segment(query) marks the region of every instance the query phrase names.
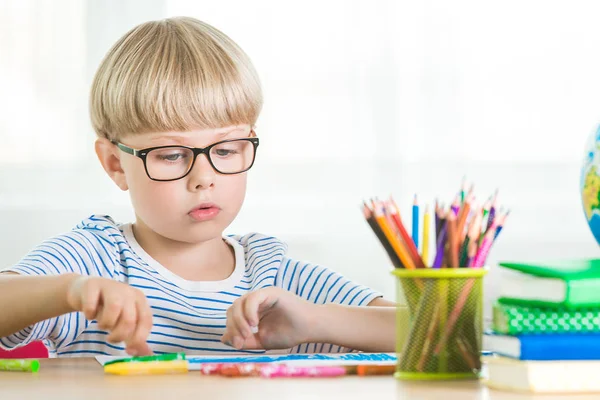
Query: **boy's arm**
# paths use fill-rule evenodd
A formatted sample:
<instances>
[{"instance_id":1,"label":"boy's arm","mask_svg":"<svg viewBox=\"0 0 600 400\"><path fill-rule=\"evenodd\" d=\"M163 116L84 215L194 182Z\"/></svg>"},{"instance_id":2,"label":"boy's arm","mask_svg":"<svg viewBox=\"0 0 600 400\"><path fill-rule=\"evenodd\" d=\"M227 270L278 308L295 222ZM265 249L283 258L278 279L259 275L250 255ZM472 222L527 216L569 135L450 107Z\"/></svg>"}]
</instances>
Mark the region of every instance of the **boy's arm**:
<instances>
[{"instance_id":1,"label":"boy's arm","mask_svg":"<svg viewBox=\"0 0 600 400\"><path fill-rule=\"evenodd\" d=\"M342 275L325 267L309 263L284 258L283 263L280 268L276 285L297 295L316 305L319 310L329 310L328 305L349 306L353 308L372 306L380 306L387 307L396 305L382 298L382 294L363 285L353 282ZM338 340L311 340L293 348L291 352L335 352L357 350L364 350L363 348L348 346ZM386 314L391 316L392 320L390 326L394 326L393 313L388 310L383 310ZM343 313L347 317L352 319L353 314ZM376 351L387 351L381 349L379 345ZM385 349L391 348L387 345Z\"/></svg>"},{"instance_id":2,"label":"boy's arm","mask_svg":"<svg viewBox=\"0 0 600 400\"><path fill-rule=\"evenodd\" d=\"M0 338L8 336L36 323L74 311L68 303L67 298L68 289L71 284L79 275L73 274L66 274L50 276L21 276L15 273L7 272L0 274L0 304L3 310L0 314Z\"/></svg>"},{"instance_id":3,"label":"boy's arm","mask_svg":"<svg viewBox=\"0 0 600 400\"><path fill-rule=\"evenodd\" d=\"M309 341L321 343L332 343L349 348L367 352L395 352L395 306L392 302L379 298L374 300L366 307L349 306L333 304L318 305L311 316L312 320Z\"/></svg>"},{"instance_id":4,"label":"boy's arm","mask_svg":"<svg viewBox=\"0 0 600 400\"><path fill-rule=\"evenodd\" d=\"M145 296L140 291L120 282L119 273L115 268L118 264L119 255L114 236L117 229L107 221L101 226L102 218L93 218L83 227L47 240L35 248L16 264L0 272L0 348L10 350L37 340L50 340L55 350L63 349L74 341L89 325L91 320L96 321L99 329L111 332L106 340L110 342L124 342L140 352L147 352L146 338L152 325L152 315Z\"/></svg>"},{"instance_id":5,"label":"boy's arm","mask_svg":"<svg viewBox=\"0 0 600 400\"><path fill-rule=\"evenodd\" d=\"M341 305L333 303L321 304L314 304L286 290L275 287L268 287L248 293L236 300L227 311L226 331L220 341L238 349L278 349L289 348L304 343L329 343L357 350L371 352L393 352L395 347L395 307L391 307L393 303L383 300L372 300L367 307Z\"/></svg>"},{"instance_id":6,"label":"boy's arm","mask_svg":"<svg viewBox=\"0 0 600 400\"><path fill-rule=\"evenodd\" d=\"M396 303L390 301L382 298L376 298L367 305L370 306L389 307L396 307Z\"/></svg>"},{"instance_id":7,"label":"boy's arm","mask_svg":"<svg viewBox=\"0 0 600 400\"><path fill-rule=\"evenodd\" d=\"M10 336L31 326L46 332L53 328L39 323L75 311L82 311L87 319L98 319L98 328L110 331L107 340L113 343L125 342L127 352L132 355L146 355L152 353L146 342L152 326L152 312L143 293L139 290L113 280L96 277L87 277L72 273L46 276L21 276L11 273L0 273L0 303L6 311L0 314L0 344ZM45 336L43 332L38 336Z\"/></svg>"}]
</instances>

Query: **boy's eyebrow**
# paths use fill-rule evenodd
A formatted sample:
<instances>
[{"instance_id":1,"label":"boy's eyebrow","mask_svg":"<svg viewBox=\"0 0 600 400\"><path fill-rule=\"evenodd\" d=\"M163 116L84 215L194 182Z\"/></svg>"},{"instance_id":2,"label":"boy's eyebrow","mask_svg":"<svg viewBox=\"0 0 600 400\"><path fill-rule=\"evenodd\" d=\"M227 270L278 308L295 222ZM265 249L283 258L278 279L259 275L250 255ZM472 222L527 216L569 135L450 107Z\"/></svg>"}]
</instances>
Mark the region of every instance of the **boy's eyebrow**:
<instances>
[{"instance_id":1,"label":"boy's eyebrow","mask_svg":"<svg viewBox=\"0 0 600 400\"><path fill-rule=\"evenodd\" d=\"M179 144L184 145L189 138L183 136L179 136L175 135L171 136L165 136L155 137L150 140L153 142L166 139L171 140ZM241 127L236 127L216 134L217 141L231 134L239 131L242 132L245 130Z\"/></svg>"},{"instance_id":2,"label":"boy's eyebrow","mask_svg":"<svg viewBox=\"0 0 600 400\"><path fill-rule=\"evenodd\" d=\"M218 138L222 138L226 136L237 131L242 131L245 129L241 127L236 127L229 130L218 133L217 136Z\"/></svg>"}]
</instances>

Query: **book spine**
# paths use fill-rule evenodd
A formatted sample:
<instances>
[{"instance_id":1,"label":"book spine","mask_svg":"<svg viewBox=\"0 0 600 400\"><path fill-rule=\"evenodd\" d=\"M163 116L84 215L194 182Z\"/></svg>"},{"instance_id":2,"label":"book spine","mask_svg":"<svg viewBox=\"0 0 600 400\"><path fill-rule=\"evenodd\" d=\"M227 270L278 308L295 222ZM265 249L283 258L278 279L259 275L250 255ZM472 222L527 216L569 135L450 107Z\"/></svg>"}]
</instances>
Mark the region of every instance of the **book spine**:
<instances>
[{"instance_id":1,"label":"book spine","mask_svg":"<svg viewBox=\"0 0 600 400\"><path fill-rule=\"evenodd\" d=\"M523 335L519 337L521 344L521 351L520 360L526 360L596 360L600 359L600 337L596 334L564 334L562 335Z\"/></svg>"},{"instance_id":2,"label":"book spine","mask_svg":"<svg viewBox=\"0 0 600 400\"><path fill-rule=\"evenodd\" d=\"M576 279L566 281L567 283L566 303L573 307L576 306L591 306L600 305L600 278Z\"/></svg>"},{"instance_id":3,"label":"book spine","mask_svg":"<svg viewBox=\"0 0 600 400\"><path fill-rule=\"evenodd\" d=\"M529 334L560 333L579 332L577 333L600 332L600 308L584 308L578 309L526 307L497 303L493 305L493 318L492 329L498 333L510 335Z\"/></svg>"}]
</instances>

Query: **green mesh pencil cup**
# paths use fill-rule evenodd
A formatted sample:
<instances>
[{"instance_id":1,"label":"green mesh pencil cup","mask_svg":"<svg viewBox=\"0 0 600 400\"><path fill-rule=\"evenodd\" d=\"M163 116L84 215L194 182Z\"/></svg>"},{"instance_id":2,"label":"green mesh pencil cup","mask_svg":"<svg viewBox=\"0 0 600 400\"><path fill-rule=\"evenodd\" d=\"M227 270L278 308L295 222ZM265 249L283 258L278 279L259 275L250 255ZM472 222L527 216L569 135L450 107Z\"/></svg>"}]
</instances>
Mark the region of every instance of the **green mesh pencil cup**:
<instances>
[{"instance_id":1,"label":"green mesh pencil cup","mask_svg":"<svg viewBox=\"0 0 600 400\"><path fill-rule=\"evenodd\" d=\"M477 379L481 369L480 357L483 328L483 278L487 272L487 268L445 268L439 269L428 268L424 269L395 269L392 273L397 279L396 351L398 355L398 362L395 375L398 379L416 380Z\"/></svg>"}]
</instances>

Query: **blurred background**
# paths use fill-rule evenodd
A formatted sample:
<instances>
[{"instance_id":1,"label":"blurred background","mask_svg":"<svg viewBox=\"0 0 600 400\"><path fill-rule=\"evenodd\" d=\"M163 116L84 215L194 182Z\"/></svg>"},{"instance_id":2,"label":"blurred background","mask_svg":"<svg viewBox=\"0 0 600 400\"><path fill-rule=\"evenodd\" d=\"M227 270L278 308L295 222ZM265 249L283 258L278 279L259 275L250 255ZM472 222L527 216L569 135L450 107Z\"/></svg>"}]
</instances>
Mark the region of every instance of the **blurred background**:
<instances>
[{"instance_id":1,"label":"blurred background","mask_svg":"<svg viewBox=\"0 0 600 400\"><path fill-rule=\"evenodd\" d=\"M475 194L483 201L498 187L500 204L511 209L511 216L489 259L492 271L487 280L487 301L494 297L495 263L500 260L561 258L598 256L600 250L587 226L580 200L579 175L586 139L600 119L600 1L531 1L432 0L410 1L378 0L308 0L293 2L228 0L212 1L155 0L1 0L0 9L0 267L9 266L44 239L67 231L92 213L109 214L122 223L134 219L127 193L120 192L104 173L93 152L94 135L88 117L88 91L94 72L109 47L136 23L184 14L206 21L230 36L250 55L262 79L266 103L256 129L261 141L244 208L227 233L264 232L287 240L292 256L330 267L393 298L394 282L386 255L361 215L360 203L368 197L394 195L408 223L413 194L418 193L421 203L433 204L435 197L448 203L459 189L462 178L475 183Z\"/></svg>"}]
</instances>

